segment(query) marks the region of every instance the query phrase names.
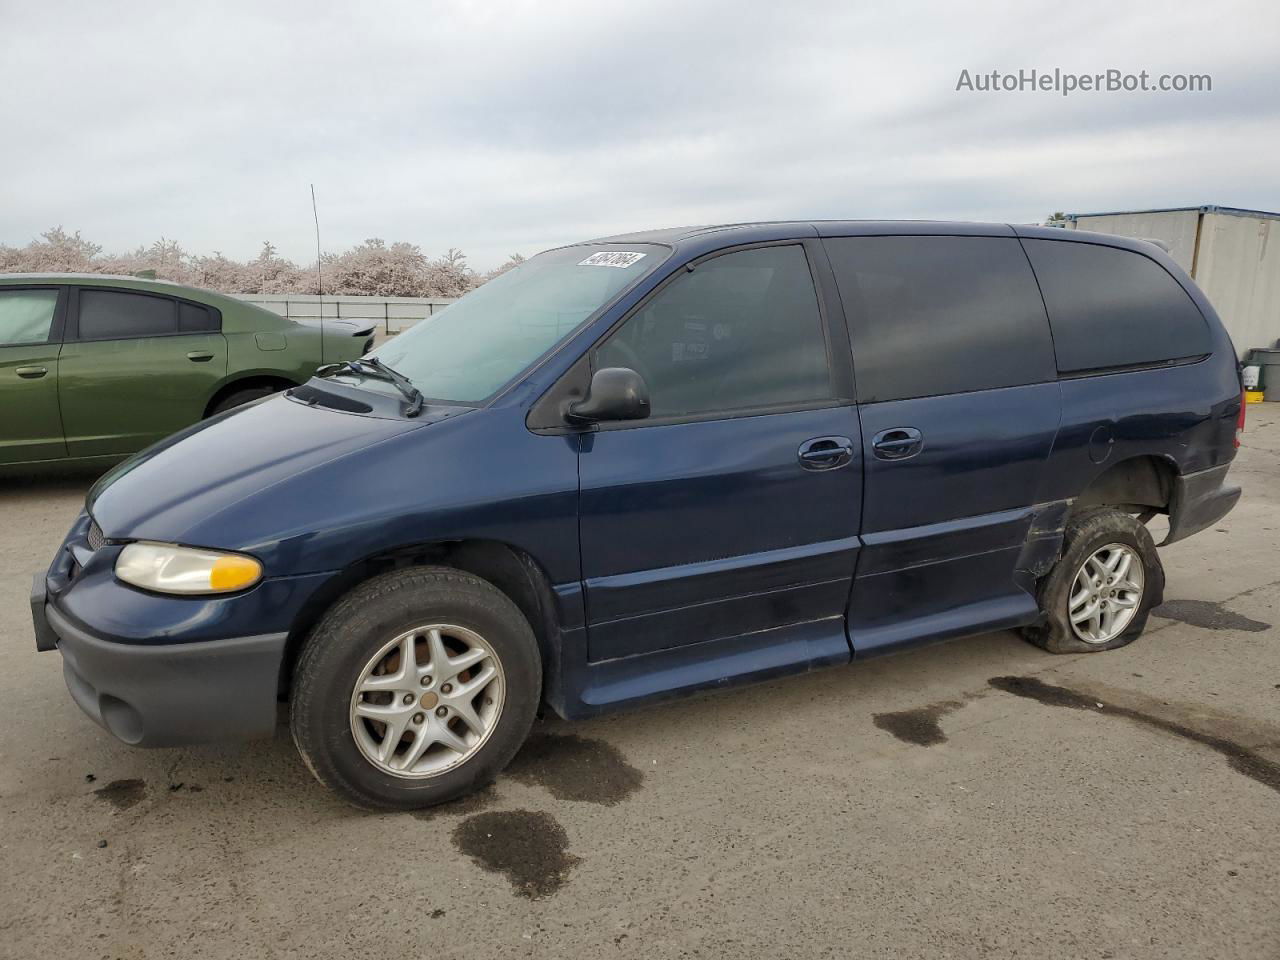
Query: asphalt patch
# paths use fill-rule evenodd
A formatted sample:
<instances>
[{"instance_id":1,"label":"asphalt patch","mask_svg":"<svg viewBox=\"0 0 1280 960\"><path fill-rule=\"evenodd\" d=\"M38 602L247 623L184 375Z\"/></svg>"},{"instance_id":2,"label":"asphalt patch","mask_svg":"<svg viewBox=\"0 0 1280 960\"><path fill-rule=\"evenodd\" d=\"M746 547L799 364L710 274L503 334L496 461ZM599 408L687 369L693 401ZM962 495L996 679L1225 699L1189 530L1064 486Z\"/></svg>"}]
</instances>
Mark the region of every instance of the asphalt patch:
<instances>
[{"instance_id":1,"label":"asphalt patch","mask_svg":"<svg viewBox=\"0 0 1280 960\"><path fill-rule=\"evenodd\" d=\"M609 806L615 805L635 793L643 784L644 774L630 764L616 747L602 740L581 737L576 735L536 734L530 737L508 769L506 774L519 782L541 786L559 800L594 803Z\"/></svg>"},{"instance_id":2,"label":"asphalt patch","mask_svg":"<svg viewBox=\"0 0 1280 960\"><path fill-rule=\"evenodd\" d=\"M1050 706L1078 709L1100 714L1121 717L1208 747L1226 758L1230 766L1238 772L1275 791L1280 793L1280 764L1261 756L1253 750L1225 738L1126 706L1101 703L1096 696L1059 686L1048 684L1034 677L1003 676L992 678L987 682L994 688Z\"/></svg>"},{"instance_id":3,"label":"asphalt patch","mask_svg":"<svg viewBox=\"0 0 1280 960\"><path fill-rule=\"evenodd\" d=\"M922 746L930 746L946 742L947 738L943 732L939 722L940 718L963 705L958 701L945 701L932 705L903 711L875 714L872 719L876 726L890 733L897 738L907 743Z\"/></svg>"},{"instance_id":4,"label":"asphalt patch","mask_svg":"<svg viewBox=\"0 0 1280 960\"><path fill-rule=\"evenodd\" d=\"M562 826L548 813L522 810L481 813L470 817L453 829L452 838L456 847L486 871L505 875L517 895L531 899L549 897L563 886L580 859L568 852L568 838Z\"/></svg>"},{"instance_id":5,"label":"asphalt patch","mask_svg":"<svg viewBox=\"0 0 1280 960\"><path fill-rule=\"evenodd\" d=\"M424 809L412 811L411 815L417 819L429 821L441 816L457 816L474 814L484 809L496 800L497 796L493 785L489 784L471 793L454 800Z\"/></svg>"},{"instance_id":6,"label":"asphalt patch","mask_svg":"<svg viewBox=\"0 0 1280 960\"><path fill-rule=\"evenodd\" d=\"M118 810L128 809L140 802L144 798L146 786L145 781L138 779L122 779L113 781L104 786L93 791L94 795L101 801L108 803Z\"/></svg>"},{"instance_id":7,"label":"asphalt patch","mask_svg":"<svg viewBox=\"0 0 1280 960\"><path fill-rule=\"evenodd\" d=\"M1229 610L1220 603L1198 600L1174 600L1166 602L1152 610L1152 614L1158 617L1180 621L1196 627L1214 630L1236 630L1250 632L1261 632L1271 628L1271 624L1255 620Z\"/></svg>"}]
</instances>

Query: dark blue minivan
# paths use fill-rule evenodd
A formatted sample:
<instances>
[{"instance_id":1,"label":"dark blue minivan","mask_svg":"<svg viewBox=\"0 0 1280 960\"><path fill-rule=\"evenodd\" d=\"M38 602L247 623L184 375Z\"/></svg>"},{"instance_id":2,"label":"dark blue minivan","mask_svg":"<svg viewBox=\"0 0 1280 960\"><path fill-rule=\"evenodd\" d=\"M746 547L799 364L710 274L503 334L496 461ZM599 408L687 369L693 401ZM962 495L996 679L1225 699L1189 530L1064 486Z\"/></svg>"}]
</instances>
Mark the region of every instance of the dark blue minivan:
<instances>
[{"instance_id":1,"label":"dark blue minivan","mask_svg":"<svg viewBox=\"0 0 1280 960\"><path fill-rule=\"evenodd\" d=\"M1240 490L1224 483L1244 419L1236 354L1211 305L1163 251L1147 242L1040 227L914 222L811 222L670 229L615 237L542 253L356 362L330 367L302 386L201 423L125 462L101 479L31 599L39 650L60 649L72 698L121 741L149 747L272 733L282 699L302 758L320 780L360 806L403 809L447 801L490 781L518 751L541 704L568 718L889 653L927 642L1014 627L1052 653L1104 651L1132 642L1163 595L1163 572L1146 522L1167 514L1167 543L1199 531L1232 509Z\"/></svg>"}]
</instances>

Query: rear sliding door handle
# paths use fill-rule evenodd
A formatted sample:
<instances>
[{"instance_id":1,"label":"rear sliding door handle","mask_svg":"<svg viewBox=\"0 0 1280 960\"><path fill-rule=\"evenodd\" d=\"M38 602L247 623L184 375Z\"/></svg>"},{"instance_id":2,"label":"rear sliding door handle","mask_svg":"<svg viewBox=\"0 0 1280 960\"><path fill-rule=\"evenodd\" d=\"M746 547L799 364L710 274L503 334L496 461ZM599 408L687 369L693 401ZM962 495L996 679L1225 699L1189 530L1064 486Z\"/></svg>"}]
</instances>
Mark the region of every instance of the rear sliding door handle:
<instances>
[{"instance_id":1,"label":"rear sliding door handle","mask_svg":"<svg viewBox=\"0 0 1280 960\"><path fill-rule=\"evenodd\" d=\"M811 439L802 444L798 451L798 460L805 469L816 471L836 469L852 462L854 449L852 442L849 438L841 436L830 436Z\"/></svg>"},{"instance_id":2,"label":"rear sliding door handle","mask_svg":"<svg viewBox=\"0 0 1280 960\"><path fill-rule=\"evenodd\" d=\"M48 372L47 368L39 366L24 366L15 368L15 372L18 377L25 379L36 379L43 378Z\"/></svg>"},{"instance_id":3,"label":"rear sliding door handle","mask_svg":"<svg viewBox=\"0 0 1280 960\"><path fill-rule=\"evenodd\" d=\"M193 351L186 354L187 358L193 362L205 362L213 359L214 354L212 352L202 351Z\"/></svg>"},{"instance_id":4,"label":"rear sliding door handle","mask_svg":"<svg viewBox=\"0 0 1280 960\"><path fill-rule=\"evenodd\" d=\"M897 460L906 459L919 453L923 446L922 434L918 429L909 427L885 429L874 436L872 442L872 448L876 458L884 460Z\"/></svg>"}]
</instances>

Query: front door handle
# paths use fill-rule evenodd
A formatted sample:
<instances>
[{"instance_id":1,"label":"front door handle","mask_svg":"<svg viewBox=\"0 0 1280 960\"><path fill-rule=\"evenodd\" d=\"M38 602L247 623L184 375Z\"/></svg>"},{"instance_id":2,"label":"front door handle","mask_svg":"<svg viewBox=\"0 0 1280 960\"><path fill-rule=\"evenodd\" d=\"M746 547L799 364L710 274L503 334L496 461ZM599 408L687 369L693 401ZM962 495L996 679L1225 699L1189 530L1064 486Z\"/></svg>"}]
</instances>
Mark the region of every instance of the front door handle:
<instances>
[{"instance_id":1,"label":"front door handle","mask_svg":"<svg viewBox=\"0 0 1280 960\"><path fill-rule=\"evenodd\" d=\"M212 352L202 351L193 351L186 354L188 360L195 362L206 362L212 359L214 355Z\"/></svg>"},{"instance_id":2,"label":"front door handle","mask_svg":"<svg viewBox=\"0 0 1280 960\"><path fill-rule=\"evenodd\" d=\"M48 372L47 368L38 366L25 366L14 369L17 376L24 379L36 379L43 378Z\"/></svg>"},{"instance_id":3,"label":"front door handle","mask_svg":"<svg viewBox=\"0 0 1280 960\"><path fill-rule=\"evenodd\" d=\"M923 447L923 438L920 430L909 427L886 429L873 436L872 447L875 457L883 460L898 460L910 458L920 452Z\"/></svg>"},{"instance_id":4,"label":"front door handle","mask_svg":"<svg viewBox=\"0 0 1280 960\"><path fill-rule=\"evenodd\" d=\"M848 437L838 436L830 436L810 439L800 446L798 453L799 462L806 469L816 471L836 469L852 462L854 449L852 441Z\"/></svg>"}]
</instances>

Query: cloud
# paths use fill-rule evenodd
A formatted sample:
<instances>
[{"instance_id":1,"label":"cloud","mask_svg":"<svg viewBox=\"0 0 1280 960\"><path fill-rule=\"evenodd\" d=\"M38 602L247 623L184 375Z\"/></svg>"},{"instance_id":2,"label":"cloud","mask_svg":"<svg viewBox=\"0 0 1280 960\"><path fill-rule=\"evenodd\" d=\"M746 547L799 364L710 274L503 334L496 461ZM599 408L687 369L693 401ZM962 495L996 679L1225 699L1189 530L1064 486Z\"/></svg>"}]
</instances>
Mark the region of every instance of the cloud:
<instances>
[{"instance_id":1,"label":"cloud","mask_svg":"<svg viewBox=\"0 0 1280 960\"><path fill-rule=\"evenodd\" d=\"M177 5L50 3L7 8L0 43L0 111L6 134L0 156L0 242L18 243L59 222L113 249L127 249L165 234L195 251L250 257L266 238L297 261L314 253L308 184L316 183L326 249L341 249L372 235L417 243L430 254L459 245L480 268L554 244L632 229L681 223L796 217L923 217L1034 221L1053 211L1211 203L1280 208L1280 188L1270 162L1280 144L1276 89L1280 68L1271 48L1280 13L1266 3L1220 3L1211 7L1115 2L960 4L918 1L871 9L844 3L689 2L382 3L375 6L304 3ZM1200 94L971 93L954 90L960 71L1036 69L1210 73L1214 90Z\"/></svg>"}]
</instances>

